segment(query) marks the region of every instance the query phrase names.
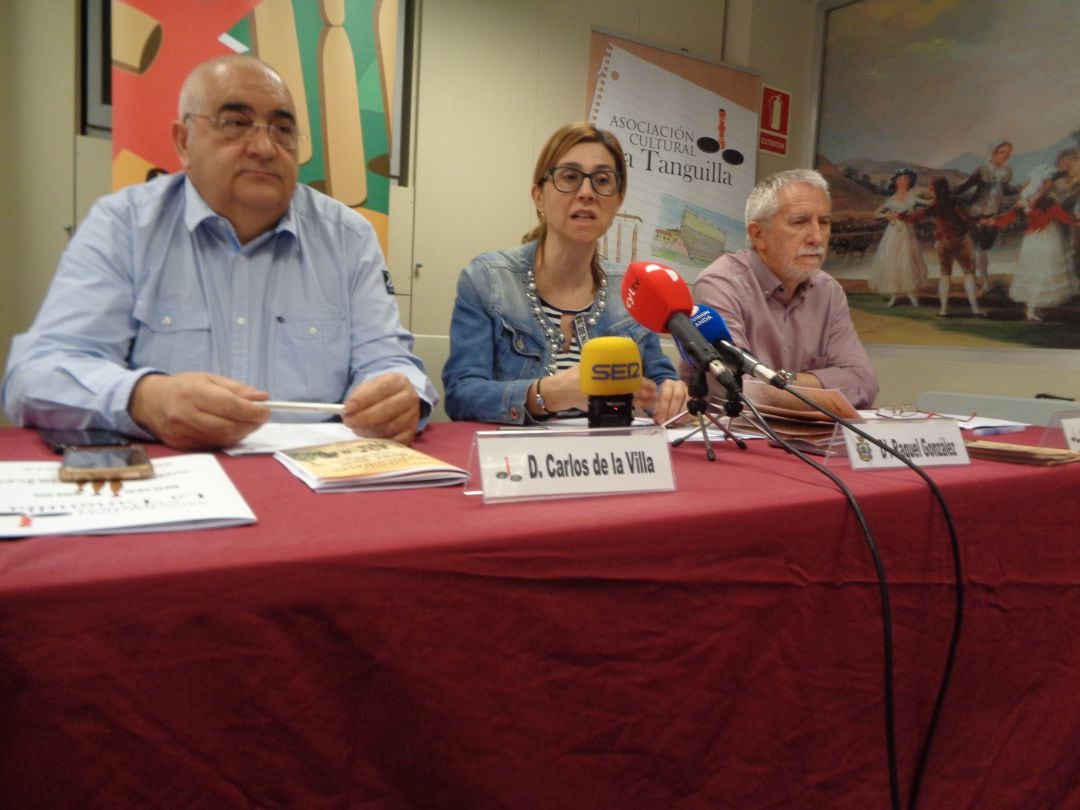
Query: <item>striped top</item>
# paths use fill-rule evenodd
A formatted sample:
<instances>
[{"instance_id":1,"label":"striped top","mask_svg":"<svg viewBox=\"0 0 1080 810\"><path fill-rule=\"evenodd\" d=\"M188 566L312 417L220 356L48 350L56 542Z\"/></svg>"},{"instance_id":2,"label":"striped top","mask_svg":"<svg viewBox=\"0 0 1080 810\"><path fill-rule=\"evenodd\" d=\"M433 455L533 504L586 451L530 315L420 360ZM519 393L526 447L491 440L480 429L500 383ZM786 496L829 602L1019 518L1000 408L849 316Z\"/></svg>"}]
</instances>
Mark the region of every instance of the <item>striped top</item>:
<instances>
[{"instance_id":1,"label":"striped top","mask_svg":"<svg viewBox=\"0 0 1080 810\"><path fill-rule=\"evenodd\" d=\"M560 371L568 368L580 361L581 349L577 336L576 331L571 329L571 339L568 345L564 344L565 350L554 353L556 366ZM587 312L588 308L577 310L562 310L551 305L541 298L540 302L542 310L547 318L551 321L557 330L562 331L562 315L568 315L575 316Z\"/></svg>"},{"instance_id":2,"label":"striped top","mask_svg":"<svg viewBox=\"0 0 1080 810\"><path fill-rule=\"evenodd\" d=\"M575 329L571 329L571 338L568 344L564 344L564 350L554 353L556 367L560 372L580 362L581 348ZM557 330L562 331L562 315L576 316L588 312L588 307L578 310L563 310L553 306L540 297L541 308L544 314L554 325ZM557 411L555 416L565 418L582 416L584 412L575 408Z\"/></svg>"}]
</instances>

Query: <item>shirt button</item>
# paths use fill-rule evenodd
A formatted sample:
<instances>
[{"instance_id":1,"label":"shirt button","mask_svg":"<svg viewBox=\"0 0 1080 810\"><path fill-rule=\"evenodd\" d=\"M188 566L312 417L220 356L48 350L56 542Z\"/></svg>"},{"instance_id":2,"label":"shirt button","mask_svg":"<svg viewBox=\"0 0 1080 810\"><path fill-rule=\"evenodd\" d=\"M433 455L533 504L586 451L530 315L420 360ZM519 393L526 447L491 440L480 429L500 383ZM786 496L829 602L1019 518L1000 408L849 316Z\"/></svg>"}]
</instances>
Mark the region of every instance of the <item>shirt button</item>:
<instances>
[{"instance_id":1,"label":"shirt button","mask_svg":"<svg viewBox=\"0 0 1080 810\"><path fill-rule=\"evenodd\" d=\"M166 315L161 318L161 324L164 326L169 326L172 322L170 317Z\"/></svg>"},{"instance_id":2,"label":"shirt button","mask_svg":"<svg viewBox=\"0 0 1080 810\"><path fill-rule=\"evenodd\" d=\"M313 335L317 334L318 330L317 327L313 326L309 326L307 331L309 335Z\"/></svg>"},{"instance_id":3,"label":"shirt button","mask_svg":"<svg viewBox=\"0 0 1080 810\"><path fill-rule=\"evenodd\" d=\"M242 326L246 324L246 319L242 316L240 316L236 318L236 324L240 326Z\"/></svg>"}]
</instances>

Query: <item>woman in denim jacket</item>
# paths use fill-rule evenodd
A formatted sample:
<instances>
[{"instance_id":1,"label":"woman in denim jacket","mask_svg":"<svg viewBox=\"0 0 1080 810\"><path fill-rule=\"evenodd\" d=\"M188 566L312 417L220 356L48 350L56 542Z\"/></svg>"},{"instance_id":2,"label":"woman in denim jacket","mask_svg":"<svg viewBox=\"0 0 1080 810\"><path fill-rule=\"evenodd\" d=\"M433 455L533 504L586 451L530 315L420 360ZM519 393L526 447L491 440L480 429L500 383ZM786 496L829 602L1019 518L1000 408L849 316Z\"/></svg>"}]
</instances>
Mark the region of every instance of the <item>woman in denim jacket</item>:
<instances>
[{"instance_id":1,"label":"woman in denim jacket","mask_svg":"<svg viewBox=\"0 0 1080 810\"><path fill-rule=\"evenodd\" d=\"M645 372L634 404L651 412L657 422L665 421L685 409L687 389L660 348L658 337L631 319L618 296L622 275L603 272L597 243L610 226L625 194L626 170L622 149L614 135L581 122L564 126L549 139L536 164L532 194L540 224L525 236L521 247L478 255L460 275L450 331L450 354L443 371L447 414L453 419L520 424L557 415L577 415L587 408L587 398L580 388L578 367L581 345L592 337L613 335L633 337L641 352Z\"/></svg>"}]
</instances>

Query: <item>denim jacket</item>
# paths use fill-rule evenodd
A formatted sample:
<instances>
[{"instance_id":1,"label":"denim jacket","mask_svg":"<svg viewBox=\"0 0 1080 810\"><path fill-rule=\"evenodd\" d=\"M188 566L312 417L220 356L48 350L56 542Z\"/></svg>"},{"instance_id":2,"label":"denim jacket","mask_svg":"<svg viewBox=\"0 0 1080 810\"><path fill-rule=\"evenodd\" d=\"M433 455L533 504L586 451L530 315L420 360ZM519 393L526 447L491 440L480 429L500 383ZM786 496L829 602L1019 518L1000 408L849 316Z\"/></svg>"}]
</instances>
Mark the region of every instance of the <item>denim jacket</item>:
<instances>
[{"instance_id":1,"label":"denim jacket","mask_svg":"<svg viewBox=\"0 0 1080 810\"><path fill-rule=\"evenodd\" d=\"M512 249L485 253L473 260L460 274L450 330L450 354L443 370L447 414L453 419L518 424L534 421L524 405L531 382L543 375L551 350L525 296L526 273L533 265L536 241ZM607 305L595 327L590 328L591 336L628 336L636 341L642 356L645 375L657 382L679 378L672 364L662 352L657 335L634 321L627 312L619 296L622 273L608 273Z\"/></svg>"}]
</instances>

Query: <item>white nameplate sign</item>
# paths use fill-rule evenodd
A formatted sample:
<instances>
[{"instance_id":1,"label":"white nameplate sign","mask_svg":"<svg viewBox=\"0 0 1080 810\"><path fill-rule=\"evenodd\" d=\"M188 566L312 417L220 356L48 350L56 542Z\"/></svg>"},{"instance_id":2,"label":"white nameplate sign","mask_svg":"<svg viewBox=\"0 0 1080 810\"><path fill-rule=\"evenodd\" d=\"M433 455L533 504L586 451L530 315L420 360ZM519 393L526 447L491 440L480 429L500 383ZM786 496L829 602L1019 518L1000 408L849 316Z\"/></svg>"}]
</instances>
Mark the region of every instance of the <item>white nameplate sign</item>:
<instances>
[{"instance_id":1,"label":"white nameplate sign","mask_svg":"<svg viewBox=\"0 0 1080 810\"><path fill-rule=\"evenodd\" d=\"M1061 425L1067 444L1068 449L1080 452L1080 417L1075 418L1062 418Z\"/></svg>"},{"instance_id":2,"label":"white nameplate sign","mask_svg":"<svg viewBox=\"0 0 1080 810\"><path fill-rule=\"evenodd\" d=\"M934 418L922 420L889 420L867 421L859 424L860 429L882 442L920 467L970 464L970 459L957 422L952 419ZM884 469L906 466L901 460L844 427L844 438L848 456L852 469Z\"/></svg>"},{"instance_id":3,"label":"white nameplate sign","mask_svg":"<svg viewBox=\"0 0 1080 810\"><path fill-rule=\"evenodd\" d=\"M646 427L568 430L510 430L477 432L476 445L484 502L657 491L672 491L675 487L670 452L665 429L659 426Z\"/></svg>"}]
</instances>

